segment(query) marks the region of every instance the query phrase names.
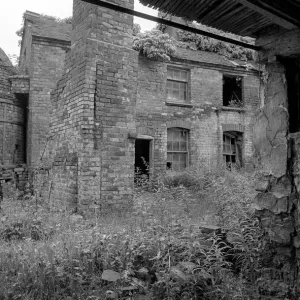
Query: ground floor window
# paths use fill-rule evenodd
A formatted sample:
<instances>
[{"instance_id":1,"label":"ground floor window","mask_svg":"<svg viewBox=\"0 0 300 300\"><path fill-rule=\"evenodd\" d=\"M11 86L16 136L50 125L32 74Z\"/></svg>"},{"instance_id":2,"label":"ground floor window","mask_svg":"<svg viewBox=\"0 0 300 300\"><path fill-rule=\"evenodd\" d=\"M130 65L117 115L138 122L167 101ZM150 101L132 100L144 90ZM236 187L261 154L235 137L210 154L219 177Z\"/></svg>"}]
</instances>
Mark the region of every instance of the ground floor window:
<instances>
[{"instance_id":1,"label":"ground floor window","mask_svg":"<svg viewBox=\"0 0 300 300\"><path fill-rule=\"evenodd\" d=\"M241 166L242 162L242 136L240 133L234 132L227 132L223 134L223 161L229 168L233 165L237 166Z\"/></svg>"},{"instance_id":2,"label":"ground floor window","mask_svg":"<svg viewBox=\"0 0 300 300\"><path fill-rule=\"evenodd\" d=\"M188 130L180 128L170 128L167 132L167 169L170 169L176 171L181 171L185 169L188 165L188 137L189 133Z\"/></svg>"}]
</instances>

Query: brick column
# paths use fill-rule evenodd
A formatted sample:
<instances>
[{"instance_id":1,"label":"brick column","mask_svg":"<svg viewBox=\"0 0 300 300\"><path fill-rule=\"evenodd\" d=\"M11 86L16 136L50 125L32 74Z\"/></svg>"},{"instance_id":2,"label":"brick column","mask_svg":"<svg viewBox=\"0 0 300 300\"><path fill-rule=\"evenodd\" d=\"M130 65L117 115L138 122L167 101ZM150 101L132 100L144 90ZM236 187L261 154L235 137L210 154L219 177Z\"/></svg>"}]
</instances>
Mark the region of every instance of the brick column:
<instances>
[{"instance_id":1,"label":"brick column","mask_svg":"<svg viewBox=\"0 0 300 300\"><path fill-rule=\"evenodd\" d=\"M73 13L73 24L71 50L66 63L66 72L59 84L54 99L56 106L53 116L54 122L54 137L58 142L54 151L54 160L58 148L67 148L66 153L76 153L78 157L77 176L73 181L77 188L77 204L80 209L96 208L103 209L112 206L125 206L132 200L132 195L134 172L134 142L128 138L128 134L135 131L135 110L136 96L137 62L138 53L132 49L132 39L133 17L107 9L98 7L78 0L74 0ZM133 9L133 0L116 0L112 3ZM61 161L61 157L57 161Z\"/></svg>"}]
</instances>

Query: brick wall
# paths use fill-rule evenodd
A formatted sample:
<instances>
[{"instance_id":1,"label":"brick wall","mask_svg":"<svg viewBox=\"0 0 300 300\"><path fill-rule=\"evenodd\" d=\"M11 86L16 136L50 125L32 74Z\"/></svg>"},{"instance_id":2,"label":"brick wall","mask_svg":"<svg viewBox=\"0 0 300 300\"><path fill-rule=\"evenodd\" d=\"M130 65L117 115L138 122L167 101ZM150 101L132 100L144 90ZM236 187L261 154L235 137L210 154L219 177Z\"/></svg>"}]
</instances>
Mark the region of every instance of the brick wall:
<instances>
[{"instance_id":1,"label":"brick wall","mask_svg":"<svg viewBox=\"0 0 300 300\"><path fill-rule=\"evenodd\" d=\"M17 94L29 94L30 83L30 79L28 75L13 75L15 76L10 76L9 79L11 84L10 88L12 93Z\"/></svg>"},{"instance_id":2,"label":"brick wall","mask_svg":"<svg viewBox=\"0 0 300 300\"><path fill-rule=\"evenodd\" d=\"M65 56L68 49L67 43L63 42L52 41L51 39L34 39L33 37L31 52L30 82L29 99L28 125L27 140L27 149L28 156L27 161L30 166L34 166L38 165L40 159L45 150L50 124L50 117L52 106L50 98L50 94L55 87L58 80L63 73Z\"/></svg>"},{"instance_id":3,"label":"brick wall","mask_svg":"<svg viewBox=\"0 0 300 300\"><path fill-rule=\"evenodd\" d=\"M128 138L129 132L135 131L134 109L135 109L137 65L137 53L131 49L133 17L75 0L73 8L73 22L72 45L66 61L66 70L53 93L52 100L54 107L51 124L51 131L52 137L49 154L56 163L53 169L53 200L62 200L61 191L66 191L66 197L81 209L109 207L110 205L123 206L131 201L133 184L134 144ZM77 158L75 163L64 169L64 160L70 155ZM120 5L133 8L133 1L117 1ZM72 190L71 185L78 188Z\"/></svg>"},{"instance_id":4,"label":"brick wall","mask_svg":"<svg viewBox=\"0 0 300 300\"><path fill-rule=\"evenodd\" d=\"M22 102L16 98L11 91L10 77L15 75L16 71L2 49L0 47L0 122L0 164L4 165L19 164L24 163L24 120L24 106Z\"/></svg>"},{"instance_id":5,"label":"brick wall","mask_svg":"<svg viewBox=\"0 0 300 300\"><path fill-rule=\"evenodd\" d=\"M240 125L227 128L242 128L243 138L243 157L245 161L250 160L253 153L252 137L253 133L254 112L259 104L259 79L258 72L235 67L223 66L203 63L177 59L169 63L155 62L139 56L139 66L137 100L136 114L137 122L137 128L149 128L154 138L154 171L160 173L166 169L167 149L167 127L184 127L189 129L189 155L190 165L196 165L199 161L212 164L222 161L223 128L227 125ZM183 68L189 71L189 98L186 105L180 105L167 101L167 93L166 89L167 79L167 65ZM222 90L222 74L229 74L243 77L243 92L244 108L237 108L223 107Z\"/></svg>"}]
</instances>

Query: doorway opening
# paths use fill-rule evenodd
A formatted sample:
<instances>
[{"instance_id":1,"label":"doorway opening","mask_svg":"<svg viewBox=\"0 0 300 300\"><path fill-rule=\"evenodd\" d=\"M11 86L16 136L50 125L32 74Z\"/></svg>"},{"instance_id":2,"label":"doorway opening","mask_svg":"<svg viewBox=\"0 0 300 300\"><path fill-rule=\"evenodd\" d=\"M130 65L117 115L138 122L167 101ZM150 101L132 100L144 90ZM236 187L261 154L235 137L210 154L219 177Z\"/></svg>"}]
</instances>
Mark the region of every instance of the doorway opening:
<instances>
[{"instance_id":1,"label":"doorway opening","mask_svg":"<svg viewBox=\"0 0 300 300\"><path fill-rule=\"evenodd\" d=\"M147 139L136 139L135 144L135 177L149 179L150 169L150 165L151 145L151 140Z\"/></svg>"},{"instance_id":2,"label":"doorway opening","mask_svg":"<svg viewBox=\"0 0 300 300\"><path fill-rule=\"evenodd\" d=\"M284 59L284 63L286 70L286 75L288 94L288 101L289 121L289 131L292 133L300 131L300 59Z\"/></svg>"}]
</instances>

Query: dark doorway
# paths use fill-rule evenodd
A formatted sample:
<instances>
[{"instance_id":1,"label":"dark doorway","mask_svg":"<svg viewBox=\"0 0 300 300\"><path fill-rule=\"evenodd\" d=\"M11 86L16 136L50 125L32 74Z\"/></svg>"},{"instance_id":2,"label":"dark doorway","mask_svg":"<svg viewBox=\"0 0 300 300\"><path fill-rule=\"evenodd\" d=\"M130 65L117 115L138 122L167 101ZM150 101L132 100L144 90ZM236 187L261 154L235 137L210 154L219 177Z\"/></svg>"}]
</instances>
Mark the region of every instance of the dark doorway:
<instances>
[{"instance_id":1,"label":"dark doorway","mask_svg":"<svg viewBox=\"0 0 300 300\"><path fill-rule=\"evenodd\" d=\"M300 131L300 60L292 59L285 59L284 63L286 70L286 76L288 92L288 102L289 118L290 116L289 123L289 129L291 133Z\"/></svg>"},{"instance_id":2,"label":"dark doorway","mask_svg":"<svg viewBox=\"0 0 300 300\"><path fill-rule=\"evenodd\" d=\"M149 177L150 159L150 148L151 140L143 139L136 139L135 144L135 173L139 175L147 175L147 177Z\"/></svg>"}]
</instances>

